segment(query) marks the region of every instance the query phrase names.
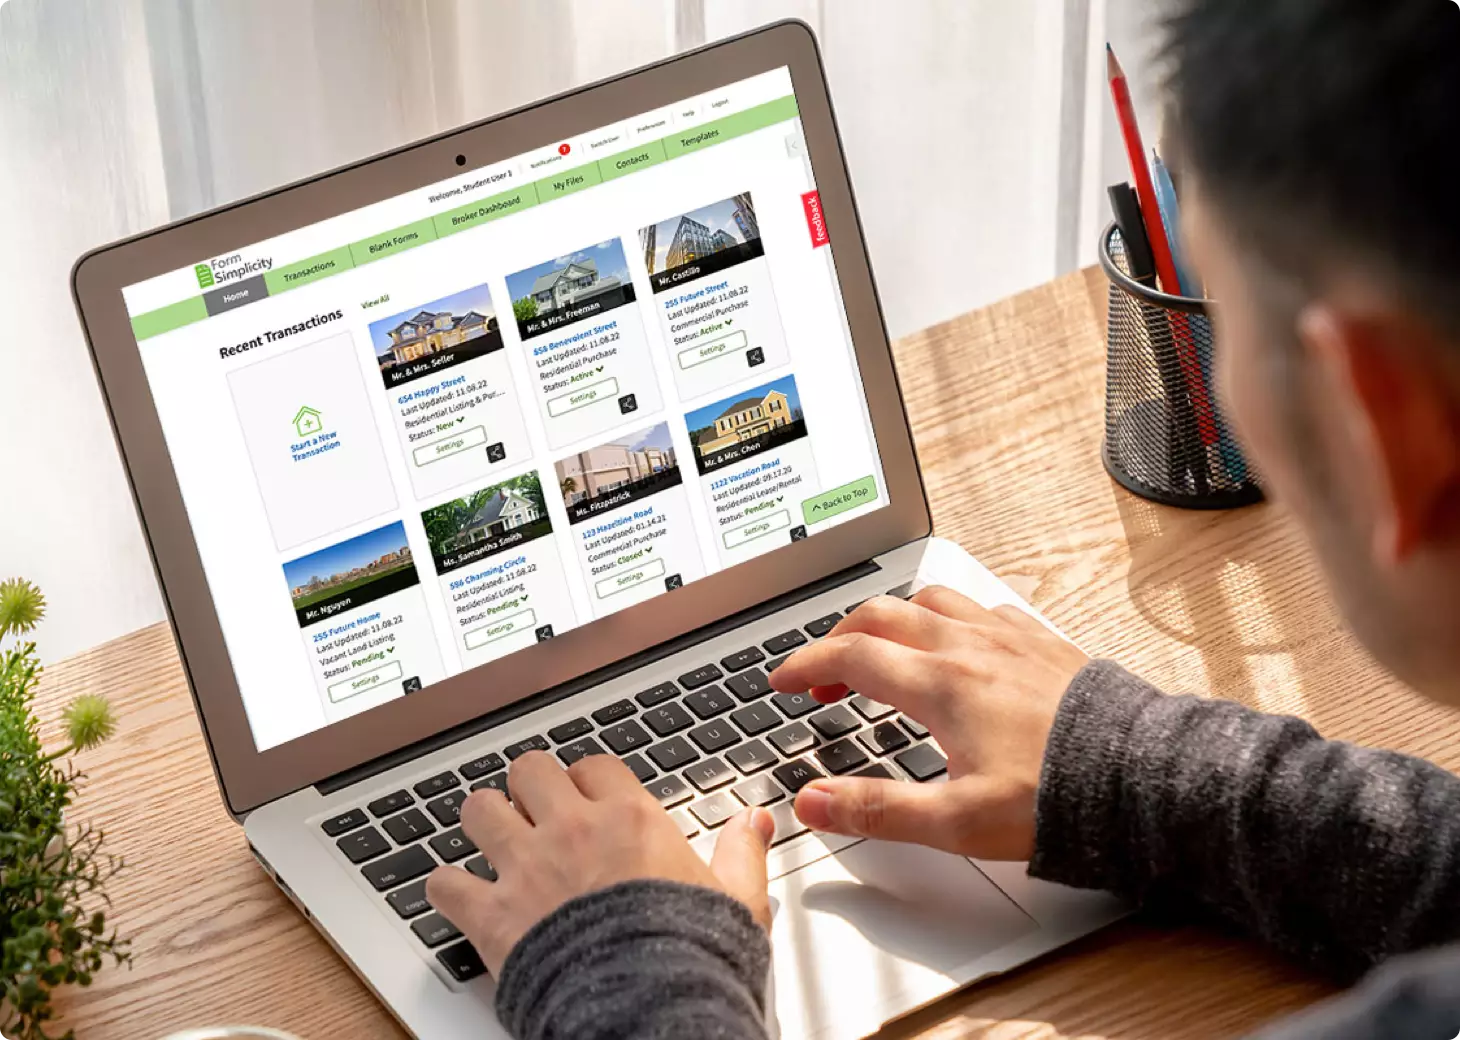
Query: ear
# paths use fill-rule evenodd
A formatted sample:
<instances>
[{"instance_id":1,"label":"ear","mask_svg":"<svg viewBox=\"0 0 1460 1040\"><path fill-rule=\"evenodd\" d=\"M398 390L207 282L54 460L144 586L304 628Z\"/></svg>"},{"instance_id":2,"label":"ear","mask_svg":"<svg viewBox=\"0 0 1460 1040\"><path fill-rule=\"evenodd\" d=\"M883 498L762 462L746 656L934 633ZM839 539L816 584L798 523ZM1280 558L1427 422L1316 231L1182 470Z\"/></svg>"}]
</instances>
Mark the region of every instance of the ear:
<instances>
[{"instance_id":1,"label":"ear","mask_svg":"<svg viewBox=\"0 0 1460 1040\"><path fill-rule=\"evenodd\" d=\"M1349 445L1374 479L1368 491L1375 496L1373 550L1376 561L1393 566L1407 560L1424 546L1448 543L1460 536L1460 385L1443 359L1452 346L1420 323L1390 314L1356 317L1320 300L1305 308L1298 318L1299 334L1310 355L1321 365L1336 399L1330 402Z\"/></svg>"}]
</instances>

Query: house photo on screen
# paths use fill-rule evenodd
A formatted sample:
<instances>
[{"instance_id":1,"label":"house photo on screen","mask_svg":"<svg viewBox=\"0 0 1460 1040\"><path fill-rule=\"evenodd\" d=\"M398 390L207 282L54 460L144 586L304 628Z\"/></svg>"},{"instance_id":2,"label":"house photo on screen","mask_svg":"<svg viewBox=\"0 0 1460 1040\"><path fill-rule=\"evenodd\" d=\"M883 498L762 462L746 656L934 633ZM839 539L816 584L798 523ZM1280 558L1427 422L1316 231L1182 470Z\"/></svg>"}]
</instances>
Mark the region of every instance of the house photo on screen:
<instances>
[{"instance_id":1,"label":"house photo on screen","mask_svg":"<svg viewBox=\"0 0 1460 1040\"><path fill-rule=\"evenodd\" d=\"M558 461L555 466L560 491L571 523L576 524L607 511L680 485L682 478L668 425L661 423L653 427L624 435L610 442L587 448Z\"/></svg>"},{"instance_id":2,"label":"house photo on screen","mask_svg":"<svg viewBox=\"0 0 1460 1040\"><path fill-rule=\"evenodd\" d=\"M480 285L371 323L369 331L378 366L388 388L444 370L502 349L504 345L488 287Z\"/></svg>"},{"instance_id":3,"label":"house photo on screen","mask_svg":"<svg viewBox=\"0 0 1460 1040\"><path fill-rule=\"evenodd\" d=\"M506 281L520 335L525 340L633 302L635 294L622 244L618 239L612 239L546 261L508 276Z\"/></svg>"},{"instance_id":4,"label":"house photo on screen","mask_svg":"<svg viewBox=\"0 0 1460 1040\"><path fill-rule=\"evenodd\" d=\"M417 585L418 579L411 551L402 524L397 522L317 551L284 564L284 574L301 626Z\"/></svg>"},{"instance_id":5,"label":"house photo on screen","mask_svg":"<svg viewBox=\"0 0 1460 1040\"><path fill-rule=\"evenodd\" d=\"M640 247L655 293L688 278L704 276L763 255L759 225L751 195L747 192L661 221L639 230Z\"/></svg>"},{"instance_id":6,"label":"house photo on screen","mask_svg":"<svg viewBox=\"0 0 1460 1040\"><path fill-rule=\"evenodd\" d=\"M807 431L794 375L787 376L689 413L685 420L695 447L699 471L703 474L806 436Z\"/></svg>"}]
</instances>

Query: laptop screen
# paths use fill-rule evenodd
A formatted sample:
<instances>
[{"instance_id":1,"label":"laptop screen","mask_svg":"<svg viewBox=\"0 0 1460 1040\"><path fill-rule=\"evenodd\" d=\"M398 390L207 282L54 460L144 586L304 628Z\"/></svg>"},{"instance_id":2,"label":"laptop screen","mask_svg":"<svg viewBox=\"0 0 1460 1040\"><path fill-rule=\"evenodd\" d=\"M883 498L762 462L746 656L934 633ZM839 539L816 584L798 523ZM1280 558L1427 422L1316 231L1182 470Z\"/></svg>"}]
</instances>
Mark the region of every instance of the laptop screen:
<instances>
[{"instance_id":1,"label":"laptop screen","mask_svg":"<svg viewBox=\"0 0 1460 1040\"><path fill-rule=\"evenodd\" d=\"M399 697L430 697L430 685L888 505L887 494L788 69L775 70L304 228L125 288L124 297L257 748L265 750Z\"/></svg>"}]
</instances>

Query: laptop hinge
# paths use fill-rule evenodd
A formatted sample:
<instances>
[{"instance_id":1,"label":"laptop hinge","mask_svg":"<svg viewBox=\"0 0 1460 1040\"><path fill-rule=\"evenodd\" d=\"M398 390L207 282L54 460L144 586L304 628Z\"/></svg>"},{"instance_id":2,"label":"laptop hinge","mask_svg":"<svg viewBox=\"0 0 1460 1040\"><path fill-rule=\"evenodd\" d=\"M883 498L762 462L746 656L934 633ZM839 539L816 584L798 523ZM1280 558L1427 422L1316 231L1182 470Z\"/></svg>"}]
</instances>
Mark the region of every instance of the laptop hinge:
<instances>
[{"instance_id":1,"label":"laptop hinge","mask_svg":"<svg viewBox=\"0 0 1460 1040\"><path fill-rule=\"evenodd\" d=\"M325 779L314 785L321 794L328 795L402 764L406 763L578 693L642 668L662 659L840 586L878 572L881 568L874 561L866 561L641 652L588 674L569 681Z\"/></svg>"}]
</instances>

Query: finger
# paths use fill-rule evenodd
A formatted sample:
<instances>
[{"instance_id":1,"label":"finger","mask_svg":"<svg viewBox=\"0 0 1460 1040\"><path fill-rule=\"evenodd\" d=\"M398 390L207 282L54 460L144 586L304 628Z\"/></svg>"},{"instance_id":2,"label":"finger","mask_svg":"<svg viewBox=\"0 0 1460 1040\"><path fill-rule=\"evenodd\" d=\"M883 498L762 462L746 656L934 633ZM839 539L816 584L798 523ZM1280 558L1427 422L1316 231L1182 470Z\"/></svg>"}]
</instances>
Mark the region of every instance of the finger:
<instances>
[{"instance_id":1,"label":"finger","mask_svg":"<svg viewBox=\"0 0 1460 1040\"><path fill-rule=\"evenodd\" d=\"M795 692L840 684L920 717L919 712L936 703L942 664L935 655L870 635L855 632L842 636L830 636L799 651L771 673L771 686L782 692Z\"/></svg>"},{"instance_id":2,"label":"finger","mask_svg":"<svg viewBox=\"0 0 1460 1040\"><path fill-rule=\"evenodd\" d=\"M921 589L911 597L911 602L950 619L971 623L988 622L991 612L970 598L946 586L932 585Z\"/></svg>"},{"instance_id":3,"label":"finger","mask_svg":"<svg viewBox=\"0 0 1460 1040\"><path fill-rule=\"evenodd\" d=\"M710 867L726 893L745 904L763 928L769 929L771 922L768 892L766 857L775 829L774 818L764 808L754 808L738 814L725 825L717 840Z\"/></svg>"},{"instance_id":4,"label":"finger","mask_svg":"<svg viewBox=\"0 0 1460 1040\"><path fill-rule=\"evenodd\" d=\"M827 686L812 686L809 692L813 699L823 704L831 704L846 697L851 691L845 684L834 684Z\"/></svg>"},{"instance_id":5,"label":"finger","mask_svg":"<svg viewBox=\"0 0 1460 1040\"><path fill-rule=\"evenodd\" d=\"M798 817L812 830L926 845L955 852L966 842L967 820L975 816L951 784L926 785L866 778L846 778L815 781L800 790L794 806Z\"/></svg>"},{"instance_id":6,"label":"finger","mask_svg":"<svg viewBox=\"0 0 1460 1040\"><path fill-rule=\"evenodd\" d=\"M868 600L839 622L830 634L834 636L859 632L896 642L915 649L932 651L943 648L956 640L956 630L949 618L926 607L894 597L884 595Z\"/></svg>"},{"instance_id":7,"label":"finger","mask_svg":"<svg viewBox=\"0 0 1460 1040\"><path fill-rule=\"evenodd\" d=\"M602 801L617 797L633 796L640 793L647 795L642 786L623 762L609 755L592 755L579 760L568 768L567 775L586 798L593 801Z\"/></svg>"},{"instance_id":8,"label":"finger","mask_svg":"<svg viewBox=\"0 0 1460 1040\"><path fill-rule=\"evenodd\" d=\"M497 947L501 945L490 923L497 918L497 892L493 884L456 867L440 866L427 877L426 896L432 907L461 931L472 942L494 975L499 975L508 951Z\"/></svg>"},{"instance_id":9,"label":"finger","mask_svg":"<svg viewBox=\"0 0 1460 1040\"><path fill-rule=\"evenodd\" d=\"M1016 628L1033 633L1048 633L1048 630L1042 622L1020 607L1010 604L1003 604L994 608L992 613L1003 621Z\"/></svg>"},{"instance_id":10,"label":"finger","mask_svg":"<svg viewBox=\"0 0 1460 1040\"><path fill-rule=\"evenodd\" d=\"M461 807L460 822L466 835L488 860L499 865L508 858L512 849L520 846L531 826L500 791L488 788L470 794Z\"/></svg>"},{"instance_id":11,"label":"finger","mask_svg":"<svg viewBox=\"0 0 1460 1040\"><path fill-rule=\"evenodd\" d=\"M513 762L508 775L508 785L512 801L527 818L539 823L551 818L555 810L583 798L573 782L551 756L541 751L530 751Z\"/></svg>"}]
</instances>

